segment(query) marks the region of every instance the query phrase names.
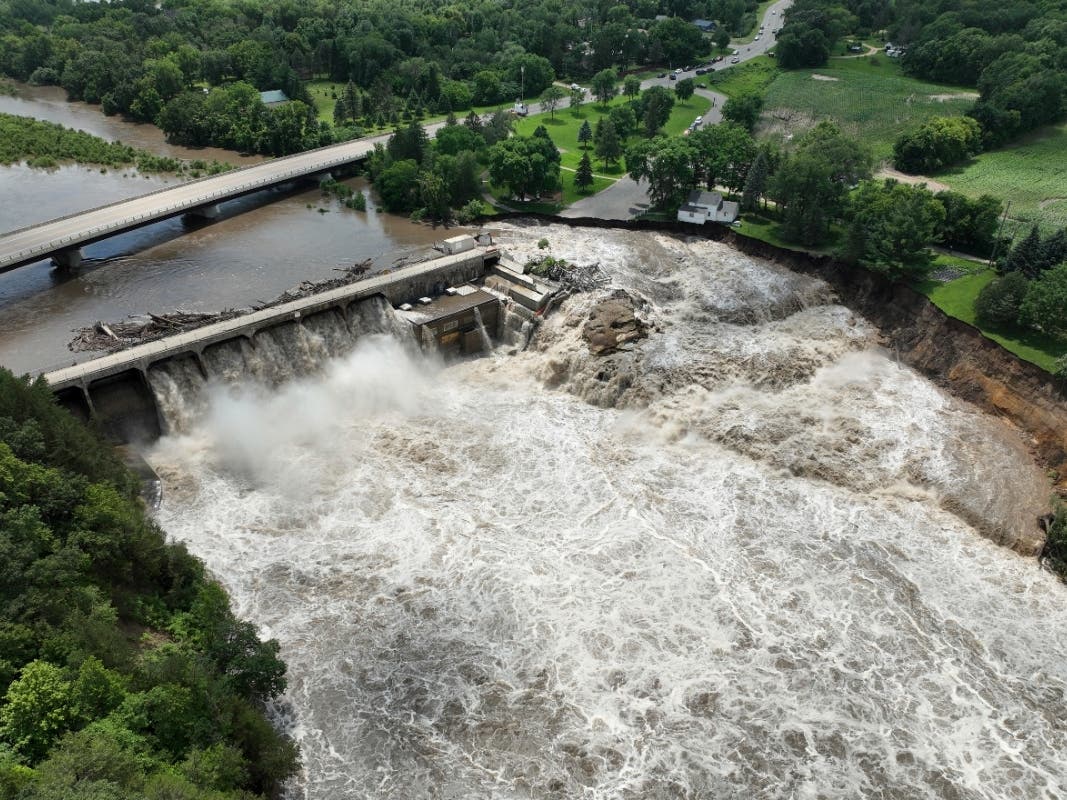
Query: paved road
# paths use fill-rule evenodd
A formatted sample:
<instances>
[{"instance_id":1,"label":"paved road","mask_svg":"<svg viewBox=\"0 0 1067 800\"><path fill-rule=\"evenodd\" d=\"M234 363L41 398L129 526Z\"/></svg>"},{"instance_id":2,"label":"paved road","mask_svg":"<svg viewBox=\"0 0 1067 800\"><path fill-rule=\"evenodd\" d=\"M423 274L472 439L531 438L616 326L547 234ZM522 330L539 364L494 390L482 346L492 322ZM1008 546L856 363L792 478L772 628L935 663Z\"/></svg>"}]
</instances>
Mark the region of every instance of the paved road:
<instances>
[{"instance_id":1,"label":"paved road","mask_svg":"<svg viewBox=\"0 0 1067 800\"><path fill-rule=\"evenodd\" d=\"M44 258L56 251L70 249L124 231L305 175L311 175L359 159L371 151L376 143L385 141L389 135L377 135L273 160L203 179L192 181L145 195L19 230L0 237L0 272ZM443 123L427 126L428 132L434 133Z\"/></svg>"},{"instance_id":2,"label":"paved road","mask_svg":"<svg viewBox=\"0 0 1067 800\"><path fill-rule=\"evenodd\" d=\"M559 214L565 217L594 217L606 219L630 219L648 209L647 182L637 183L627 176L595 195L577 201ZM739 63L759 57L767 58L766 53L776 42L775 32L781 25L783 11L792 4L792 0L780 0L767 9L763 20L764 32L760 39L749 44L737 46ZM721 109L727 98L720 93L705 89L697 89L696 93L712 101L712 108L703 115L705 125L717 124L722 121ZM642 82L642 89L655 85L672 87L677 84L667 78L654 78ZM719 71L733 67L729 56L722 61L712 65L712 69ZM691 71L681 73L679 77L694 77L699 83L701 78Z\"/></svg>"}]
</instances>

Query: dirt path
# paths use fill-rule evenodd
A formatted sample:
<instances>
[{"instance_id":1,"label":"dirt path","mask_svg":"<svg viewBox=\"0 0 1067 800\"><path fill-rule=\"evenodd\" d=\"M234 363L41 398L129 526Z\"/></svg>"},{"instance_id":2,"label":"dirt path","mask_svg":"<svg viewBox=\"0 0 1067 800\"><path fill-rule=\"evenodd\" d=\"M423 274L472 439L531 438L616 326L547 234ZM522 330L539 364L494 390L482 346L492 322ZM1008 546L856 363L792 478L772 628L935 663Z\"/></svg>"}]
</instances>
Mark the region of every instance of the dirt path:
<instances>
[{"instance_id":1,"label":"dirt path","mask_svg":"<svg viewBox=\"0 0 1067 800\"><path fill-rule=\"evenodd\" d=\"M876 177L889 178L893 178L902 183L913 185L925 183L928 189L933 192L945 191L950 190L951 187L928 177L917 175L910 175L888 167L884 167L876 173Z\"/></svg>"}]
</instances>

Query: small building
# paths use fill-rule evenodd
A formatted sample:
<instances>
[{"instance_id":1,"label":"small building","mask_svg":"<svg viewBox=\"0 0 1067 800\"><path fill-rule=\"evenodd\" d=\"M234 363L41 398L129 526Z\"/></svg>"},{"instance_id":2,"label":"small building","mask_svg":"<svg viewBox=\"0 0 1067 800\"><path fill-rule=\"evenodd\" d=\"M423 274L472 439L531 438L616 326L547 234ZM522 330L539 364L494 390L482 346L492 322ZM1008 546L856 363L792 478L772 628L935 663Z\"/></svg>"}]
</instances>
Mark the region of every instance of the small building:
<instances>
[{"instance_id":1,"label":"small building","mask_svg":"<svg viewBox=\"0 0 1067 800\"><path fill-rule=\"evenodd\" d=\"M478 245L477 241L472 235L460 235L443 240L435 245L436 249L447 255L453 255L472 250Z\"/></svg>"},{"instance_id":2,"label":"small building","mask_svg":"<svg viewBox=\"0 0 1067 800\"><path fill-rule=\"evenodd\" d=\"M717 23L712 20L700 19L696 19L691 22L695 26L703 33L709 33L715 31L717 27Z\"/></svg>"},{"instance_id":3,"label":"small building","mask_svg":"<svg viewBox=\"0 0 1067 800\"><path fill-rule=\"evenodd\" d=\"M281 105L290 101L290 98L281 90L260 91L260 98L264 105L268 107Z\"/></svg>"},{"instance_id":4,"label":"small building","mask_svg":"<svg viewBox=\"0 0 1067 800\"><path fill-rule=\"evenodd\" d=\"M732 223L737 219L739 211L739 203L731 201L725 201L720 193L696 190L691 192L686 202L678 209L677 220L681 222L688 222L699 224L710 222Z\"/></svg>"},{"instance_id":5,"label":"small building","mask_svg":"<svg viewBox=\"0 0 1067 800\"><path fill-rule=\"evenodd\" d=\"M401 308L402 314L414 326L417 339L423 347L433 349L445 356L483 352L490 347L500 321L500 299L485 291L469 285L455 287L455 291L432 299L430 303L406 310Z\"/></svg>"}]
</instances>

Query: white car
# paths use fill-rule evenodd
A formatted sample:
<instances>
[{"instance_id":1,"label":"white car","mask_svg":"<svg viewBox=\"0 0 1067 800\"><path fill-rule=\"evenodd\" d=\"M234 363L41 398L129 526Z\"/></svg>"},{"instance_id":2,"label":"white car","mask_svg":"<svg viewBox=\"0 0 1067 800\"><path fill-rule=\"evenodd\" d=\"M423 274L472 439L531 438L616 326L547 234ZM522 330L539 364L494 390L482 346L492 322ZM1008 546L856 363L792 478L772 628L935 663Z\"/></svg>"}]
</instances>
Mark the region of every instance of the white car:
<instances>
[{"instance_id":1,"label":"white car","mask_svg":"<svg viewBox=\"0 0 1067 800\"><path fill-rule=\"evenodd\" d=\"M703 122L703 118L702 116L698 116L694 121L694 125L699 125Z\"/></svg>"},{"instance_id":2,"label":"white car","mask_svg":"<svg viewBox=\"0 0 1067 800\"><path fill-rule=\"evenodd\" d=\"M734 64L739 63L740 60L738 56L734 56L730 59L730 63Z\"/></svg>"}]
</instances>

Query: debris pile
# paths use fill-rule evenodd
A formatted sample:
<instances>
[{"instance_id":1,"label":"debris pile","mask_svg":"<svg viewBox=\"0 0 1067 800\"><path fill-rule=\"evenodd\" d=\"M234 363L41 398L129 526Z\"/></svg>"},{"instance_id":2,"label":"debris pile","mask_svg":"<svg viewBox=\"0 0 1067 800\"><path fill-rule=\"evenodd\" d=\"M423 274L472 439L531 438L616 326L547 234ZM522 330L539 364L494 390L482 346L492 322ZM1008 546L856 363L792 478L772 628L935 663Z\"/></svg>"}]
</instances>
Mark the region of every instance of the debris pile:
<instances>
[{"instance_id":1,"label":"debris pile","mask_svg":"<svg viewBox=\"0 0 1067 800\"><path fill-rule=\"evenodd\" d=\"M371 271L373 260L369 258L350 266L336 269L341 274L337 277L317 282L305 281L269 302L261 302L248 309L229 309L212 313L180 311L159 315L149 313L141 316L132 316L125 321L110 323L97 322L91 326L74 330L75 336L68 344L68 349L75 352L103 351L114 352L158 339L234 318L250 312L271 307L350 284L362 279Z\"/></svg>"}]
</instances>

